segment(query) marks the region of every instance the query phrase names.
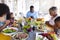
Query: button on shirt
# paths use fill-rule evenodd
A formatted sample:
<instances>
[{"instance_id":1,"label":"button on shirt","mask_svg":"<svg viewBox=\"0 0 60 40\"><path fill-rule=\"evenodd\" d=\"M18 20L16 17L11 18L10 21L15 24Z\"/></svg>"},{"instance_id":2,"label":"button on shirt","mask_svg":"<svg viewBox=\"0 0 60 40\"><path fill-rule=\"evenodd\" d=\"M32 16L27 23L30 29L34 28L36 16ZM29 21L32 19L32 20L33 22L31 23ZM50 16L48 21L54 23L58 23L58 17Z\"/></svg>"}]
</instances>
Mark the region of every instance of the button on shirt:
<instances>
[{"instance_id":1,"label":"button on shirt","mask_svg":"<svg viewBox=\"0 0 60 40\"><path fill-rule=\"evenodd\" d=\"M33 12L33 13L29 11L28 10L26 17L28 18L32 16L35 20L37 18L38 14L37 12Z\"/></svg>"}]
</instances>

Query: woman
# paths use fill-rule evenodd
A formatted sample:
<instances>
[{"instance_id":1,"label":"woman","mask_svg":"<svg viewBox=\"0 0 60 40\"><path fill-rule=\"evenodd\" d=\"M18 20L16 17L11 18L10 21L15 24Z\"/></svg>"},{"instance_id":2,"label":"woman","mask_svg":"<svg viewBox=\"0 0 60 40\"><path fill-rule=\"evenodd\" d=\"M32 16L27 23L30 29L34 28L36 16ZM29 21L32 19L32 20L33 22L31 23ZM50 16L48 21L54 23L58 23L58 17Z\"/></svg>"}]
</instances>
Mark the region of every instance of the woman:
<instances>
[{"instance_id":1,"label":"woman","mask_svg":"<svg viewBox=\"0 0 60 40\"><path fill-rule=\"evenodd\" d=\"M48 21L46 21L46 24L51 27L54 27L55 25L54 20L58 17L57 12L57 8L56 7L52 7L49 9L49 13L51 17L52 18Z\"/></svg>"}]
</instances>

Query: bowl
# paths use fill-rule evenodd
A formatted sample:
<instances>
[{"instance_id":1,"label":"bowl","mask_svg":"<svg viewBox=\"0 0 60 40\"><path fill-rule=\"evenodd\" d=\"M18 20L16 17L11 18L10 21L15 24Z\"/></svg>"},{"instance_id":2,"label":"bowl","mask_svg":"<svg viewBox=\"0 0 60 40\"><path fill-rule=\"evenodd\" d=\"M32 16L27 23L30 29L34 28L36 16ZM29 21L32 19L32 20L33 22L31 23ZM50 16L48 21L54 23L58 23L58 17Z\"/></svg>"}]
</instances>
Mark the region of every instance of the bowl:
<instances>
[{"instance_id":1,"label":"bowl","mask_svg":"<svg viewBox=\"0 0 60 40\"><path fill-rule=\"evenodd\" d=\"M14 27L9 27L4 29L3 28L2 33L6 35L10 35L10 36L18 32L18 28Z\"/></svg>"},{"instance_id":2,"label":"bowl","mask_svg":"<svg viewBox=\"0 0 60 40\"><path fill-rule=\"evenodd\" d=\"M14 35L13 36L14 39L17 39L22 40L20 39L26 40L28 38L28 34L23 32L19 32ZM27 38L24 38L24 34L25 36Z\"/></svg>"}]
</instances>

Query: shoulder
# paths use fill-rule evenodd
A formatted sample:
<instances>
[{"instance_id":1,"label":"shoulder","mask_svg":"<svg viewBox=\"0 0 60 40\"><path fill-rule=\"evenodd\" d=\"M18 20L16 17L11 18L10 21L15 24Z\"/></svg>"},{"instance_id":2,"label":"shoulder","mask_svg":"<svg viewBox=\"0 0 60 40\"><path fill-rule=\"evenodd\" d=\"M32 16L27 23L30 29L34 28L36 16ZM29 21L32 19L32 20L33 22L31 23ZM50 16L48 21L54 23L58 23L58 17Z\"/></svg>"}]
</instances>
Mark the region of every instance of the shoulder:
<instances>
[{"instance_id":1,"label":"shoulder","mask_svg":"<svg viewBox=\"0 0 60 40\"><path fill-rule=\"evenodd\" d=\"M34 11L34 14L38 15L38 12Z\"/></svg>"},{"instance_id":2,"label":"shoulder","mask_svg":"<svg viewBox=\"0 0 60 40\"><path fill-rule=\"evenodd\" d=\"M36 13L37 13L37 11L33 11Z\"/></svg>"},{"instance_id":3,"label":"shoulder","mask_svg":"<svg viewBox=\"0 0 60 40\"><path fill-rule=\"evenodd\" d=\"M29 13L30 13L30 11L26 12Z\"/></svg>"},{"instance_id":4,"label":"shoulder","mask_svg":"<svg viewBox=\"0 0 60 40\"><path fill-rule=\"evenodd\" d=\"M58 18L59 16L60 18L60 16L57 15L54 19Z\"/></svg>"},{"instance_id":5,"label":"shoulder","mask_svg":"<svg viewBox=\"0 0 60 40\"><path fill-rule=\"evenodd\" d=\"M26 15L30 14L30 12L29 10L26 14Z\"/></svg>"},{"instance_id":6,"label":"shoulder","mask_svg":"<svg viewBox=\"0 0 60 40\"><path fill-rule=\"evenodd\" d=\"M33 12L37 13L39 12L35 11Z\"/></svg>"}]
</instances>

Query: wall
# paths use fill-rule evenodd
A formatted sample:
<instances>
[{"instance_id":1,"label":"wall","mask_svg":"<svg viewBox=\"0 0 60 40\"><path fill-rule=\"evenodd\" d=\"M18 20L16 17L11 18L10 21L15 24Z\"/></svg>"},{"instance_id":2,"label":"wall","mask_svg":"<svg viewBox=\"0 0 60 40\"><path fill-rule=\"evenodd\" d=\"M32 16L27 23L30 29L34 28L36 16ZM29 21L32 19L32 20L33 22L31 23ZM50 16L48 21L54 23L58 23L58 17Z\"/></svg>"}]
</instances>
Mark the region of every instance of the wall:
<instances>
[{"instance_id":1,"label":"wall","mask_svg":"<svg viewBox=\"0 0 60 40\"><path fill-rule=\"evenodd\" d=\"M45 19L47 19L47 17L49 17L49 14L48 13L50 13L48 12L48 9L53 6L57 6L58 7L58 13L60 13L60 0L5 0L3 2L9 6L10 10L12 12L14 13L14 15L16 18L19 18L21 15L26 16L27 11L29 11L29 9L32 4L35 7L35 11L37 11L39 15L39 17L44 17ZM2 2L2 0L0 0ZM60 15L60 14L59 15Z\"/></svg>"}]
</instances>

